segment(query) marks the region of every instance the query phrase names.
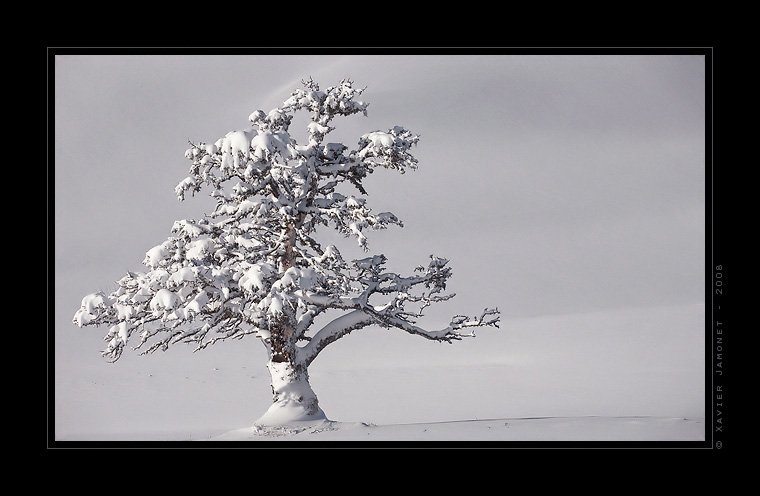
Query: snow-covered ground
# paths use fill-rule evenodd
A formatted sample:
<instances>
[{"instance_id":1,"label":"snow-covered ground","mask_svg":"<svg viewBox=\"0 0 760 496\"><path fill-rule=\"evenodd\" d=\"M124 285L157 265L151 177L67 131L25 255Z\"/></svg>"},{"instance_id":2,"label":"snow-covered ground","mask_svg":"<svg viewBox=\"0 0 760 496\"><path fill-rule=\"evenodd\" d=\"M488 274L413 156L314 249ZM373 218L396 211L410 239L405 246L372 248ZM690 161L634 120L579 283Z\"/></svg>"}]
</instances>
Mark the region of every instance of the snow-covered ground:
<instances>
[{"instance_id":1,"label":"snow-covered ground","mask_svg":"<svg viewBox=\"0 0 760 496\"><path fill-rule=\"evenodd\" d=\"M260 433L250 427L271 402L263 347L253 338L210 348L194 355L181 348L144 357L129 352L116 364L104 363L93 348L92 357L80 352L80 362L59 362L56 376L55 439L65 441L254 441L704 441L704 304L641 308L513 320L505 319L500 329L482 330L477 337L451 345L428 342L400 332L366 329L331 345L311 367L311 382L330 421ZM88 346L98 347L99 334L93 333Z\"/></svg>"},{"instance_id":2,"label":"snow-covered ground","mask_svg":"<svg viewBox=\"0 0 760 496\"><path fill-rule=\"evenodd\" d=\"M703 419L650 417L537 417L533 418L512 418L381 425L324 421L309 424L285 426L281 428L263 431L250 427L230 431L221 435L208 437L212 441L415 441L419 442L450 441L460 442L549 441L687 441L704 440L705 427Z\"/></svg>"}]
</instances>

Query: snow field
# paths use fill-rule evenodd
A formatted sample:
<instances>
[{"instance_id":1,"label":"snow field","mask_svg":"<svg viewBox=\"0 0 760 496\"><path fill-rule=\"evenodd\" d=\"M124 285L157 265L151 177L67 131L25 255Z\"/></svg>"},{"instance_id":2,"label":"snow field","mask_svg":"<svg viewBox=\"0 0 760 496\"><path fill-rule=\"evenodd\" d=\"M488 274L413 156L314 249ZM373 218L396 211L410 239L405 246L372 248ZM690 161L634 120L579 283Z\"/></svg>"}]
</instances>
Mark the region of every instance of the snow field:
<instances>
[{"instance_id":1,"label":"snow field","mask_svg":"<svg viewBox=\"0 0 760 496\"><path fill-rule=\"evenodd\" d=\"M327 421L289 425L266 431L250 428L238 429L207 439L211 441L247 441L251 442L274 441L326 441L377 442L381 441L440 442L448 441L468 443L472 442L549 441L608 442L625 441L692 441L704 439L704 420L698 419L644 417L538 417L534 418L513 418L406 424L379 425L363 423L346 423Z\"/></svg>"},{"instance_id":2,"label":"snow field","mask_svg":"<svg viewBox=\"0 0 760 496\"><path fill-rule=\"evenodd\" d=\"M421 340L397 330L368 329L357 331L326 349L310 368L310 382L329 423L288 436L256 436L255 440L418 440L537 441L541 440L696 441L704 440L704 369L693 365L693 356L704 357L704 304L669 307L644 308L504 321L500 329L479 331L478 336L451 345ZM130 352L117 365L105 364L95 352L85 367L56 374L56 438L63 440L143 440L154 441L209 440L246 440L253 434L251 425L271 407L271 389L264 348L252 336L240 342L222 343L192 355L187 348L142 357Z\"/></svg>"}]
</instances>

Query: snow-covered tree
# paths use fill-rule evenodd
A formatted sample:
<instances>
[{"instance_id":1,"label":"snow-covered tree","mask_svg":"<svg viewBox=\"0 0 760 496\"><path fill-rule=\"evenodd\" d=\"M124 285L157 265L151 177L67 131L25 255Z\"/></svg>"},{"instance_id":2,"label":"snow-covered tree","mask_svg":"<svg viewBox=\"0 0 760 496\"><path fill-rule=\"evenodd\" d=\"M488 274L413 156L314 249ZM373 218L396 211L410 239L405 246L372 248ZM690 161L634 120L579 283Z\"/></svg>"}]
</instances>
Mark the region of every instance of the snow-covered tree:
<instances>
[{"instance_id":1,"label":"snow-covered tree","mask_svg":"<svg viewBox=\"0 0 760 496\"><path fill-rule=\"evenodd\" d=\"M478 317L454 316L444 330L426 330L417 323L426 307L454 296L443 292L452 273L446 259L434 256L409 277L385 270L386 258L383 254L346 262L335 245L323 246L314 238L318 226L328 226L349 237L355 237L361 247L368 250L365 232L403 223L391 212L372 213L365 199L364 179L378 167L404 172L418 166L410 151L420 138L401 126L362 135L355 149L326 141L335 117L367 112L368 104L356 99L364 92L347 79L322 91L310 78L279 107L268 113L258 110L250 115L251 128L230 132L214 143L192 143L185 156L192 162L188 176L174 190L180 200L205 188L216 201L216 209L199 220L188 219L176 221L167 240L146 252L144 272L130 272L117 282L118 288L109 295L99 292L86 296L72 321L79 326L108 325L104 355L115 362L129 343L144 353L163 350L176 343L193 343L198 350L218 341L254 335L266 346L274 403L256 424L276 424L292 420L325 418L308 380L308 367L325 347L353 331L370 326L399 329L434 341L452 342L473 334L475 326L498 326L498 310L486 308ZM309 112L306 143L299 144L288 130L295 112ZM317 317L337 315L317 327Z\"/></svg>"}]
</instances>

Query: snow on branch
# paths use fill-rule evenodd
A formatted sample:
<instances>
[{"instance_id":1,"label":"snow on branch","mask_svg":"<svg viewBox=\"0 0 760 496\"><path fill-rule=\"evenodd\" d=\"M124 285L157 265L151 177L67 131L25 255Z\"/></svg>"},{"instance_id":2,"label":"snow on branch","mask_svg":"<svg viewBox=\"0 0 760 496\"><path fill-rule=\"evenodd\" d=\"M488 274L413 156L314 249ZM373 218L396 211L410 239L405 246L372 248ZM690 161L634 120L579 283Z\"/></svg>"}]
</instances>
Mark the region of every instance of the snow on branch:
<instances>
[{"instance_id":1,"label":"snow on branch","mask_svg":"<svg viewBox=\"0 0 760 496\"><path fill-rule=\"evenodd\" d=\"M355 155L365 163L373 167L378 166L397 170L402 173L409 169L417 169L418 160L408 151L418 143L420 136L414 134L399 125L386 132L376 131L363 135L359 142L359 148Z\"/></svg>"},{"instance_id":2,"label":"snow on branch","mask_svg":"<svg viewBox=\"0 0 760 496\"><path fill-rule=\"evenodd\" d=\"M492 309L486 308L478 318L472 318L462 315L458 315L453 317L449 325L449 329L457 331L464 328L490 326L498 328L500 319L498 309ZM470 332L472 333L466 334L459 333L460 336L474 336L474 331Z\"/></svg>"},{"instance_id":3,"label":"snow on branch","mask_svg":"<svg viewBox=\"0 0 760 496\"><path fill-rule=\"evenodd\" d=\"M467 337L474 337L474 328L488 326L498 327L499 313L497 309L486 308L478 317L455 315L445 329L434 331L427 330L417 325L416 320L423 316L423 311L434 303L446 301L453 298L454 294L440 294L452 273L446 259L431 255L428 266L416 268L422 275L405 277L392 272L382 272L387 259L384 255L377 255L352 261L358 273L350 279L363 289L353 296L339 295L329 298L315 298L307 293L302 295L306 303L316 305L323 309L331 308L351 311L326 325L310 338L305 338L309 342L302 349L304 363L310 363L325 346L357 329L373 325L388 328L396 328L432 340L450 342ZM383 295L385 302L377 305L370 301L375 294ZM420 294L414 294L412 289L417 286L426 287Z\"/></svg>"},{"instance_id":4,"label":"snow on branch","mask_svg":"<svg viewBox=\"0 0 760 496\"><path fill-rule=\"evenodd\" d=\"M108 326L104 355L115 361L136 333L140 342L134 347L148 353L185 342L201 349L219 341L255 334L268 346L287 346L293 348L280 352L309 364L324 346L357 329L372 325L397 328L438 341L451 341L473 335L472 328L498 325L498 310L487 310L479 317L454 316L446 330L427 331L415 323L430 305L450 299L454 294L444 294L451 270L446 259L434 256L409 277L386 270L386 256L376 255L346 263L335 246L322 247L315 237L318 226L327 226L355 239L367 251L366 232L404 223L391 212L374 213L366 199L341 189L367 194L362 181L380 167L403 172L419 166L411 151L421 138L402 126L362 134L354 151L341 143L324 142L333 128L334 118L366 113L368 104L358 99L366 88L356 88L348 78L324 90L310 78L278 108L265 112L259 109L249 114L249 128L229 132L214 142L190 142L185 156L191 163L187 177L174 188L179 201L206 188L217 206L200 220L188 219L175 221L169 238L145 252L145 272L128 272L111 294L95 293L84 298L72 321L79 326ZM310 119L301 142L290 132L295 112L308 112ZM317 318L330 310L343 314L315 332L311 328Z\"/></svg>"}]
</instances>

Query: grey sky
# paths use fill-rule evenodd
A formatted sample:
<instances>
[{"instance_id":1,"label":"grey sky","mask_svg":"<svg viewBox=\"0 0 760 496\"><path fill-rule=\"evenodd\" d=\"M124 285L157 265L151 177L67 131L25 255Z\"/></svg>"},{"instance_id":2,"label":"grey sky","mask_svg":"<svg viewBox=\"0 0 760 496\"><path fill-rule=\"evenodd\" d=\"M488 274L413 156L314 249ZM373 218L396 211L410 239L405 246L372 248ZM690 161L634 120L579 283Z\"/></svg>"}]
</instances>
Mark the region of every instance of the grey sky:
<instances>
[{"instance_id":1,"label":"grey sky","mask_svg":"<svg viewBox=\"0 0 760 496\"><path fill-rule=\"evenodd\" d=\"M353 145L361 133L400 124L423 136L416 150L421 169L403 176L382 169L366 182L373 210L391 210L406 222L406 228L370 234L370 250L417 257L398 260L398 271L422 262L432 252L451 258L461 295L474 294L479 298L498 287L500 309L508 316L571 312L614 306L691 302L703 299L705 162L704 59L696 56L275 56L253 57L225 56L61 56L56 58L56 267L81 271L96 263L92 285L109 284L126 269L138 268L145 251L164 240L174 219L201 216L209 204L199 197L179 203L172 188L185 177L189 163L182 157L188 141L213 141L234 129L245 127L251 110L275 108L309 75L325 87L345 76L368 88L363 98L370 102L369 117L354 116L339 125L331 139Z\"/></svg>"}]
</instances>

